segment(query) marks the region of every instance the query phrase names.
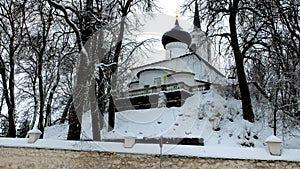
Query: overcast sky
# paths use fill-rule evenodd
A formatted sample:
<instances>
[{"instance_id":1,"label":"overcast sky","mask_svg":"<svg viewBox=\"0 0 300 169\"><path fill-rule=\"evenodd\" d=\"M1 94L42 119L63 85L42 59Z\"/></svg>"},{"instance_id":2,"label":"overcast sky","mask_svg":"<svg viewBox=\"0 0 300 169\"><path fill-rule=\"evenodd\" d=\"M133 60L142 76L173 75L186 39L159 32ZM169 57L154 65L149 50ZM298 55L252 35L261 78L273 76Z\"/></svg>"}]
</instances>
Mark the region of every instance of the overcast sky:
<instances>
[{"instance_id":1,"label":"overcast sky","mask_svg":"<svg viewBox=\"0 0 300 169\"><path fill-rule=\"evenodd\" d=\"M158 0L158 6L162 8L163 8L162 11L162 12L166 14L175 16L176 12L176 9L179 9L180 5L182 5L184 2L184 0Z\"/></svg>"}]
</instances>

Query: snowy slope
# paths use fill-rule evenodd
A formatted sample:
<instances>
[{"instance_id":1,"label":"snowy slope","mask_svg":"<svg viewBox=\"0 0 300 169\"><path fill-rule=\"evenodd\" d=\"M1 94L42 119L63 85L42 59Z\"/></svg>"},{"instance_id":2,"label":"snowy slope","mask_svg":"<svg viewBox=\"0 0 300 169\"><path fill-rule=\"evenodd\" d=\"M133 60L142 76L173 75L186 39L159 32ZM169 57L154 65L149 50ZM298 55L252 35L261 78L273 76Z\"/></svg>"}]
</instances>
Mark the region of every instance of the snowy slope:
<instances>
[{"instance_id":1,"label":"snowy slope","mask_svg":"<svg viewBox=\"0 0 300 169\"><path fill-rule=\"evenodd\" d=\"M56 125L48 127L45 127L44 135L44 139L50 139L52 138L62 140L66 140L67 138L68 129L69 125L67 124L63 124L59 125Z\"/></svg>"},{"instance_id":2,"label":"snowy slope","mask_svg":"<svg viewBox=\"0 0 300 169\"><path fill-rule=\"evenodd\" d=\"M224 146L237 147L247 146L248 147L266 147L265 140L268 137L273 134L273 129L269 127L267 119L267 112L260 112L262 117L254 123L250 123L242 119L241 101L231 98L226 98L217 93L216 90L212 89L206 93L198 93L186 100L185 104L181 107L145 109L143 110L130 110L116 113L115 129L110 132L102 131L102 139L122 139L126 136L133 136L139 138L158 138L161 136L168 138L203 138L205 146L216 146L220 147ZM47 128L45 136L47 138L54 138L65 139L67 132L67 126ZM283 140L283 147L288 148L296 148L300 149L300 139L296 136L284 136L284 138L279 133L279 137ZM83 126L88 126L83 133L87 133L91 132L91 126L90 117L83 121L85 121ZM260 104L254 103L257 107ZM107 114L105 117L107 122Z\"/></svg>"},{"instance_id":3,"label":"snowy slope","mask_svg":"<svg viewBox=\"0 0 300 169\"><path fill-rule=\"evenodd\" d=\"M213 89L206 93L199 93L187 99L184 105L181 107L165 108L167 107L142 110L130 110L116 113L116 121L115 128L112 132L104 133L102 137L108 139L121 139L125 136L133 136L139 138L157 138L161 136L171 138L181 138L185 137L190 138L203 138L205 145L218 146L230 146L239 147L243 146L252 147L266 147L265 140L268 136L273 135L273 129L268 126L267 121L262 118L254 123L243 120L242 116L241 101L231 98L226 98L217 93L216 90ZM300 142L298 137L290 137L286 136L284 146L288 148L300 148ZM217 127L214 129L214 122Z\"/></svg>"},{"instance_id":4,"label":"snowy slope","mask_svg":"<svg viewBox=\"0 0 300 169\"><path fill-rule=\"evenodd\" d=\"M150 109L140 110L130 110L116 113L116 119L115 130L112 132L104 133L103 138L122 138L125 136L134 136L140 138L146 137L149 138L157 138L161 136L171 138L178 137L176 138L189 137L194 137L201 138L203 133L207 135L212 132L210 125L206 120L198 120L198 113L200 105L210 102L211 104L213 99L212 94L210 92L206 94L198 94L191 97L187 99L185 104L181 107L179 107L165 108L167 107ZM226 101L222 98L217 98L218 102L223 102Z\"/></svg>"}]
</instances>

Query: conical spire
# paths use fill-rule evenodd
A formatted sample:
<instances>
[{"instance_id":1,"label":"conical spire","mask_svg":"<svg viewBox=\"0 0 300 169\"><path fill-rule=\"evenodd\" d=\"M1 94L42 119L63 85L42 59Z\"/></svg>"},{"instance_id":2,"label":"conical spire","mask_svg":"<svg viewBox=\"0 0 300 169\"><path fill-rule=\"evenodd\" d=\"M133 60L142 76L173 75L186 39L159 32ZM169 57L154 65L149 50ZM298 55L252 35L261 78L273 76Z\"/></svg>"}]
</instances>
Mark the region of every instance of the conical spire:
<instances>
[{"instance_id":1,"label":"conical spire","mask_svg":"<svg viewBox=\"0 0 300 169\"><path fill-rule=\"evenodd\" d=\"M201 25L200 20L199 12L197 0L195 0L195 8L194 19L193 23L194 25L194 29L201 29L200 23Z\"/></svg>"},{"instance_id":2,"label":"conical spire","mask_svg":"<svg viewBox=\"0 0 300 169\"><path fill-rule=\"evenodd\" d=\"M176 9L176 14L175 27L180 28L181 28L179 24L178 18L179 19L178 13L178 9Z\"/></svg>"}]
</instances>

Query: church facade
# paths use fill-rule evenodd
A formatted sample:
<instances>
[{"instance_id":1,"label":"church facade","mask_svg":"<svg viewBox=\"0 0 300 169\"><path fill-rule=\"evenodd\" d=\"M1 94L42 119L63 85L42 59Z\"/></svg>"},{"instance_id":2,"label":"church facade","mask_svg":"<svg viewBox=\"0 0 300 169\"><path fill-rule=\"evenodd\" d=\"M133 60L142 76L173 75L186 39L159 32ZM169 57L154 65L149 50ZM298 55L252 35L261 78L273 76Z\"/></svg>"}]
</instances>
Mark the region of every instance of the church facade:
<instances>
[{"instance_id":1,"label":"church facade","mask_svg":"<svg viewBox=\"0 0 300 169\"><path fill-rule=\"evenodd\" d=\"M197 92L209 90L212 84L218 84L223 85L226 81L225 77L215 66L221 64L213 49L212 42L200 28L199 17L195 16L194 21L194 29L190 33L183 30L178 21L178 16L176 16L175 25L171 30L166 32L162 37L162 44L165 49L165 58L164 60L131 69L132 79L128 86L129 89L124 99L118 99L116 103L117 111L121 111L131 109L146 109L159 107L160 103L159 99L163 93L166 107L180 107L184 102L186 98Z\"/></svg>"}]
</instances>

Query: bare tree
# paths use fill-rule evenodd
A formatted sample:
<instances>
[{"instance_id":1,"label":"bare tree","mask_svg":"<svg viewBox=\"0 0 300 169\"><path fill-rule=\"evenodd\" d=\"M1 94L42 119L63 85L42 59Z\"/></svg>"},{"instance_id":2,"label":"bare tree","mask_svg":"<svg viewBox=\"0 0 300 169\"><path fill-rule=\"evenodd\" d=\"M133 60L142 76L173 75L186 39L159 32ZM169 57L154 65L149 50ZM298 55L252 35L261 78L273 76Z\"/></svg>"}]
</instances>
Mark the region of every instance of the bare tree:
<instances>
[{"instance_id":1,"label":"bare tree","mask_svg":"<svg viewBox=\"0 0 300 169\"><path fill-rule=\"evenodd\" d=\"M27 24L27 35L29 46L33 53L35 58L36 63L35 67L36 73L35 71L36 76L38 93L39 95L38 100L39 106L39 118L38 129L44 133L44 114L46 93L45 80L45 71L43 70L45 65L47 49L48 45L48 41L53 19L52 16L52 9L47 7L45 2L39 1L36 5L32 4L33 9L37 9L36 11L31 13L31 17L35 17L36 19L34 21ZM43 138L43 133L40 137ZM35 80L32 81L35 83Z\"/></svg>"},{"instance_id":2,"label":"bare tree","mask_svg":"<svg viewBox=\"0 0 300 169\"><path fill-rule=\"evenodd\" d=\"M264 48L256 49L255 52L252 48L251 53L255 53L251 57L253 64L251 66L252 71L250 71L253 80L258 82L268 97L274 108L273 113L273 119L274 135L277 135L277 119L289 121L280 125L291 124L293 125L283 126L283 128L292 127L298 127L299 116L298 112L299 106L298 100L300 91L298 83L299 84L299 64L300 60L299 58L300 26L298 22L299 14L299 2L295 1L290 1L280 0L274 1L265 0L256 2L259 13L256 17L255 21L256 25L263 25L263 30L259 37L265 42ZM263 68L263 70L258 70L259 68ZM281 111L281 115L277 113ZM261 54L259 56L257 51Z\"/></svg>"},{"instance_id":3,"label":"bare tree","mask_svg":"<svg viewBox=\"0 0 300 169\"><path fill-rule=\"evenodd\" d=\"M239 32L244 23L247 22L243 17L248 11L253 12L254 8L247 5L249 4L245 1L236 0L228 1L221 0L223 1L216 0L210 1L203 0L195 4L199 4L200 14L201 18L207 23L206 29L206 33L212 36L218 36L221 40L226 39L227 45L231 47L235 60L236 71L238 79L242 102L243 116L244 119L254 123L254 116L247 79L245 72L245 68L244 63L246 56L247 52L255 43L251 42L257 38L254 38L247 39L247 36L241 35L245 32ZM191 9L191 6L198 0L192 0L185 2L184 11Z\"/></svg>"},{"instance_id":4,"label":"bare tree","mask_svg":"<svg viewBox=\"0 0 300 169\"><path fill-rule=\"evenodd\" d=\"M15 94L15 61L16 57L20 51L21 40L23 36L24 26L24 21L21 19L24 11L26 1L22 3L9 1L2 1L0 4L0 27L2 34L1 33L0 43L1 47L0 47L3 51L0 56L0 72L2 80L3 94L8 110L8 123L9 121L8 137L16 137L15 114L16 109Z\"/></svg>"},{"instance_id":5,"label":"bare tree","mask_svg":"<svg viewBox=\"0 0 300 169\"><path fill-rule=\"evenodd\" d=\"M100 131L103 125L103 114L106 109L105 106L105 101L107 97L107 93L110 93L110 87L113 81L111 78L116 71L118 62L122 47L126 20L127 15L132 12L138 11L140 7L150 10L154 3L152 0L136 1L111 0L104 3L104 1L92 1L94 0L80 1L78 4L70 3L63 4L48 0L49 4L51 5L61 12L64 18L68 24L73 30L76 35L79 50L83 49L82 56L78 62L79 68L77 73L78 77L82 73L93 74L90 68L94 68L94 61L100 58L86 58L89 56L84 56L87 50L82 47L87 45L88 39L105 25L107 26L112 21L117 22L117 31L113 33L117 35L113 42L115 43L110 46L113 48L106 50L109 52L102 59L103 64L112 65L106 70L110 73L104 72L104 74L108 75L105 82L101 78L98 82L97 93L95 89L96 84L93 79L94 77L83 76L83 78L77 79L76 84L75 91L82 91L82 93L72 98L82 98L87 96L88 94L90 99L97 95L98 100L89 100L90 105L89 106L92 114L93 134L93 140L100 140ZM110 126L113 126L114 120L114 106L112 96L108 96L111 104L111 109L109 116L109 122ZM83 102L75 105L78 117L85 111L84 106L86 107ZM91 86L89 89L81 90L85 88L87 82L92 82L87 86ZM98 46L101 48L104 42L99 42ZM102 85L107 83L109 87L105 86ZM100 74L102 74L103 70L99 70ZM100 111L97 111L97 104ZM82 120L79 117L78 121ZM99 84L100 81L104 83ZM98 124L100 120L100 125ZM100 77L104 78L104 76Z\"/></svg>"},{"instance_id":6,"label":"bare tree","mask_svg":"<svg viewBox=\"0 0 300 169\"><path fill-rule=\"evenodd\" d=\"M249 92L247 85L247 79L251 80L259 90L269 101L273 106L273 120L274 134L276 135L277 122L279 118L282 120L281 125L284 129L289 122L292 126L298 126L299 104L299 72L299 46L300 36L299 18L299 1L293 1L279 0L273 1L267 0L247 1L233 0L231 1L199 1L200 13L204 22L207 23L206 31L208 35L220 37L220 41L227 41L227 45L222 44L225 48L230 45L235 58L236 66L243 106L244 118L252 122L254 115L250 109L251 103ZM185 3L185 10L190 9L195 0L192 0Z\"/></svg>"},{"instance_id":7,"label":"bare tree","mask_svg":"<svg viewBox=\"0 0 300 169\"><path fill-rule=\"evenodd\" d=\"M36 119L39 114L39 120L38 127L42 132L44 127L52 125L56 120L52 121L53 115L53 110L57 114L63 111L58 109L65 102L67 102L67 98L70 94L70 84L75 57L78 50L74 43L73 34L68 27L64 26L65 22L58 16L54 15L53 9L45 2L41 1L37 3L32 1L27 3L23 18L25 23L24 30L23 49L18 58L17 63L17 73L22 74L17 84L19 103L28 105L27 107L21 106L19 107L20 117L24 114L31 116L31 121L30 128L32 129L35 125Z\"/></svg>"}]
</instances>

